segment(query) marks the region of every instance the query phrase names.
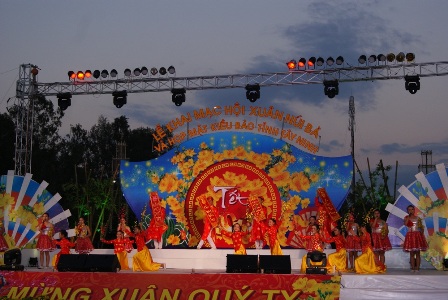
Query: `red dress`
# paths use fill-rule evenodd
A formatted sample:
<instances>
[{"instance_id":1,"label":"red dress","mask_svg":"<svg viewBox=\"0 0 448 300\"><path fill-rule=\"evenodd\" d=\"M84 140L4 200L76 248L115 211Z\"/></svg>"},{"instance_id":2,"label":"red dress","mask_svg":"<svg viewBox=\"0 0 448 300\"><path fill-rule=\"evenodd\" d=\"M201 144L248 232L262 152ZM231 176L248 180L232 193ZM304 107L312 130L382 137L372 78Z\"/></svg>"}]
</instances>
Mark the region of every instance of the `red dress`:
<instances>
[{"instance_id":1,"label":"red dress","mask_svg":"<svg viewBox=\"0 0 448 300\"><path fill-rule=\"evenodd\" d=\"M50 236L52 233L52 228L48 227L44 224L43 223L40 227L40 234L37 241L36 245L36 249L40 251L47 252L52 251L54 250L54 246L52 241L52 237Z\"/></svg>"},{"instance_id":2,"label":"red dress","mask_svg":"<svg viewBox=\"0 0 448 300\"><path fill-rule=\"evenodd\" d=\"M408 232L406 233L405 240L403 244L403 251L426 251L428 247L426 240L422 232L423 228L422 220L416 216L411 217L407 218L407 223L405 224L408 228Z\"/></svg>"},{"instance_id":3,"label":"red dress","mask_svg":"<svg viewBox=\"0 0 448 300\"><path fill-rule=\"evenodd\" d=\"M392 249L392 247L386 231L385 233L386 225L387 225L385 221L381 220L377 220L373 219L370 223L372 229L372 233L373 251L388 251Z\"/></svg>"},{"instance_id":4,"label":"red dress","mask_svg":"<svg viewBox=\"0 0 448 300\"><path fill-rule=\"evenodd\" d=\"M86 226L79 226L76 228L77 234L77 235L75 251L80 254L87 254L91 252L94 248L92 243L90 239L87 235L88 231Z\"/></svg>"},{"instance_id":5,"label":"red dress","mask_svg":"<svg viewBox=\"0 0 448 300\"><path fill-rule=\"evenodd\" d=\"M347 226L347 234L348 232L346 239L346 248L347 252L351 252L355 251L357 252L362 250L361 244L360 240L358 236L358 227L357 223L349 222Z\"/></svg>"},{"instance_id":6,"label":"red dress","mask_svg":"<svg viewBox=\"0 0 448 300\"><path fill-rule=\"evenodd\" d=\"M226 236L232 238L235 254L236 254L246 255L247 254L246 250L242 241L243 237L248 234L245 232L238 231L236 232L229 232L225 230L222 230L221 233Z\"/></svg>"}]
</instances>

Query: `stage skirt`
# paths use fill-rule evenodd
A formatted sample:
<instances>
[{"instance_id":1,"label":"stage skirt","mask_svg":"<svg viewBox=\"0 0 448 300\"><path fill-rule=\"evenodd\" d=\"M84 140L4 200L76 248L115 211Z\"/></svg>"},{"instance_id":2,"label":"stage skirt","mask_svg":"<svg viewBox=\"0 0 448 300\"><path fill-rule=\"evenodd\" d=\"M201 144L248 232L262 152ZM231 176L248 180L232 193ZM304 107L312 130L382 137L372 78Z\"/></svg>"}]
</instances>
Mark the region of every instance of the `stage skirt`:
<instances>
[{"instance_id":1,"label":"stage skirt","mask_svg":"<svg viewBox=\"0 0 448 300\"><path fill-rule=\"evenodd\" d=\"M9 249L8 245L3 235L0 235L0 252L3 252Z\"/></svg>"},{"instance_id":2,"label":"stage skirt","mask_svg":"<svg viewBox=\"0 0 448 300\"><path fill-rule=\"evenodd\" d=\"M145 245L143 249L143 250L140 251L136 253L133 257L133 271L156 271L160 269L161 265L161 264L154 262L153 263L152 257L149 250Z\"/></svg>"},{"instance_id":3,"label":"stage skirt","mask_svg":"<svg viewBox=\"0 0 448 300\"><path fill-rule=\"evenodd\" d=\"M347 252L345 248L342 248L336 252L332 253L327 256L327 268L328 272L332 272L333 268L334 266L336 271L345 272L347 271Z\"/></svg>"},{"instance_id":4,"label":"stage skirt","mask_svg":"<svg viewBox=\"0 0 448 300\"><path fill-rule=\"evenodd\" d=\"M38 238L36 245L36 248L37 250L46 252L49 251L53 251L55 248L52 242L52 241L48 235L43 235L41 234Z\"/></svg>"},{"instance_id":5,"label":"stage skirt","mask_svg":"<svg viewBox=\"0 0 448 300\"><path fill-rule=\"evenodd\" d=\"M270 247L271 253L271 255L283 255L282 250L278 241L275 241L275 243L273 247Z\"/></svg>"},{"instance_id":6,"label":"stage skirt","mask_svg":"<svg viewBox=\"0 0 448 300\"><path fill-rule=\"evenodd\" d=\"M130 270L128 262L127 252L125 251L120 252L116 253L116 255L120 264L121 271L122 270Z\"/></svg>"},{"instance_id":7,"label":"stage skirt","mask_svg":"<svg viewBox=\"0 0 448 300\"><path fill-rule=\"evenodd\" d=\"M91 241L89 237L78 237L76 241L75 251L80 254L87 254L91 252L94 248Z\"/></svg>"},{"instance_id":8,"label":"stage skirt","mask_svg":"<svg viewBox=\"0 0 448 300\"><path fill-rule=\"evenodd\" d=\"M348 235L346 239L346 250L347 252L358 251L358 252L362 250L360 239L357 237Z\"/></svg>"},{"instance_id":9,"label":"stage skirt","mask_svg":"<svg viewBox=\"0 0 448 300\"><path fill-rule=\"evenodd\" d=\"M423 234L419 231L414 231L412 232L407 232L405 238L403 245L403 250L406 251L426 251L428 247L426 240Z\"/></svg>"},{"instance_id":10,"label":"stage skirt","mask_svg":"<svg viewBox=\"0 0 448 300\"><path fill-rule=\"evenodd\" d=\"M373 251L388 251L392 249L392 247L389 239L387 235L386 235L383 237L381 233L372 233Z\"/></svg>"},{"instance_id":11,"label":"stage skirt","mask_svg":"<svg viewBox=\"0 0 448 300\"><path fill-rule=\"evenodd\" d=\"M367 248L364 253L363 253L358 257L355 260L355 272L358 274L379 273L386 273L386 266L380 263L376 264L373 251L369 248Z\"/></svg>"}]
</instances>

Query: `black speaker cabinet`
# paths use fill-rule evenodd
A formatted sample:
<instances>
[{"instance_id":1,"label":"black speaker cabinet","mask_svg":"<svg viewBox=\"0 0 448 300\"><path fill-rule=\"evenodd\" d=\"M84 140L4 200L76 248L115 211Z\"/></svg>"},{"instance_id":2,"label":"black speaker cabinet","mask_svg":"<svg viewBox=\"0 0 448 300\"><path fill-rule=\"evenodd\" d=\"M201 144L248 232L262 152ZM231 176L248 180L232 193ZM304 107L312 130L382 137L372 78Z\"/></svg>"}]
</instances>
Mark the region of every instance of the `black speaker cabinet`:
<instances>
[{"instance_id":1,"label":"black speaker cabinet","mask_svg":"<svg viewBox=\"0 0 448 300\"><path fill-rule=\"evenodd\" d=\"M243 255L227 254L227 260L226 273L257 273L258 271L258 255Z\"/></svg>"},{"instance_id":2,"label":"black speaker cabinet","mask_svg":"<svg viewBox=\"0 0 448 300\"><path fill-rule=\"evenodd\" d=\"M275 274L291 274L291 263L290 256L288 255L260 255L259 258L259 267L262 273Z\"/></svg>"},{"instance_id":3,"label":"black speaker cabinet","mask_svg":"<svg viewBox=\"0 0 448 300\"><path fill-rule=\"evenodd\" d=\"M11 249L7 250L4 254L4 264L7 265L20 265L21 263L21 250L16 248L17 249Z\"/></svg>"},{"instance_id":4,"label":"black speaker cabinet","mask_svg":"<svg viewBox=\"0 0 448 300\"><path fill-rule=\"evenodd\" d=\"M61 254L57 267L58 272L117 272L117 269L120 269L120 265L117 257L113 254Z\"/></svg>"},{"instance_id":5,"label":"black speaker cabinet","mask_svg":"<svg viewBox=\"0 0 448 300\"><path fill-rule=\"evenodd\" d=\"M0 265L0 270L3 271L24 271L24 268L26 268L22 265Z\"/></svg>"}]
</instances>

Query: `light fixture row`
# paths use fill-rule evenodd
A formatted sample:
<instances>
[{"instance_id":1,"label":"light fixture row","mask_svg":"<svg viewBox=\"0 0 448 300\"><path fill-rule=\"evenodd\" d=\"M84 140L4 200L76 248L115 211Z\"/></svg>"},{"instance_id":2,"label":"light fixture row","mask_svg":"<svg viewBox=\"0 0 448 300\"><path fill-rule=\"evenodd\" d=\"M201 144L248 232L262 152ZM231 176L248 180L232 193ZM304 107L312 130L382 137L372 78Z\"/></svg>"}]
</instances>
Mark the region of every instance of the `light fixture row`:
<instances>
[{"instance_id":1,"label":"light fixture row","mask_svg":"<svg viewBox=\"0 0 448 300\"><path fill-rule=\"evenodd\" d=\"M69 71L68 74L69 79L74 81L76 80L80 81L92 78L97 79L116 78L118 77L118 73L116 69L112 69L110 72L105 69L101 71L97 69L92 72L90 69L85 71L77 71L76 73L73 71ZM125 69L123 73L125 78L133 77L148 76L155 76L157 75L162 76L169 75L173 75L177 72L173 66L167 67L169 68L162 67L158 69L154 67L148 70L148 68L144 66L140 68L136 68L132 71L128 68Z\"/></svg>"},{"instance_id":2,"label":"light fixture row","mask_svg":"<svg viewBox=\"0 0 448 300\"><path fill-rule=\"evenodd\" d=\"M415 54L413 53L409 53L399 52L396 56L394 53L390 53L386 55L382 54L374 55L370 55L367 59L367 55L361 55L358 59L358 63L362 65L366 64L370 64L370 65L378 63L378 64L382 63L386 64L387 63L403 63L405 62L410 63L415 61Z\"/></svg>"}]
</instances>

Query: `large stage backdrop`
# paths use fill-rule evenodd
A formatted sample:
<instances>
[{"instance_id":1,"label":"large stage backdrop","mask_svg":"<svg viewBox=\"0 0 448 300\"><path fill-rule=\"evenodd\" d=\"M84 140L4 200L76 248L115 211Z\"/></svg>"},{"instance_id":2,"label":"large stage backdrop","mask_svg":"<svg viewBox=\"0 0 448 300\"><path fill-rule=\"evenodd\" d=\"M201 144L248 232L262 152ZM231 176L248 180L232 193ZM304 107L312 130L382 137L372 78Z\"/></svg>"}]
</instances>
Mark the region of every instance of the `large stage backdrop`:
<instances>
[{"instance_id":1,"label":"large stage backdrop","mask_svg":"<svg viewBox=\"0 0 448 300\"><path fill-rule=\"evenodd\" d=\"M200 240L204 226L204 218L210 208L205 207L197 200L203 194L218 211L222 227L230 229L231 225L236 222L240 223L245 231L249 231L256 210L249 203L254 200L261 204L260 208L267 218L275 218L279 227L279 239L282 246L296 246L289 234L297 226L305 227L309 216L316 213L314 204L318 189L324 188L336 209L340 208L349 190L352 177L352 156L334 157L324 157L302 151L284 140L254 133L232 131L201 135L188 140L156 159L140 162L121 161L120 174L123 193L134 213L142 218L147 225L154 212L149 203L150 194L156 196L166 213L165 221L169 228L164 232L163 246L171 248L186 248L196 246ZM216 228L212 233L217 248L231 248L233 243Z\"/></svg>"}]
</instances>

